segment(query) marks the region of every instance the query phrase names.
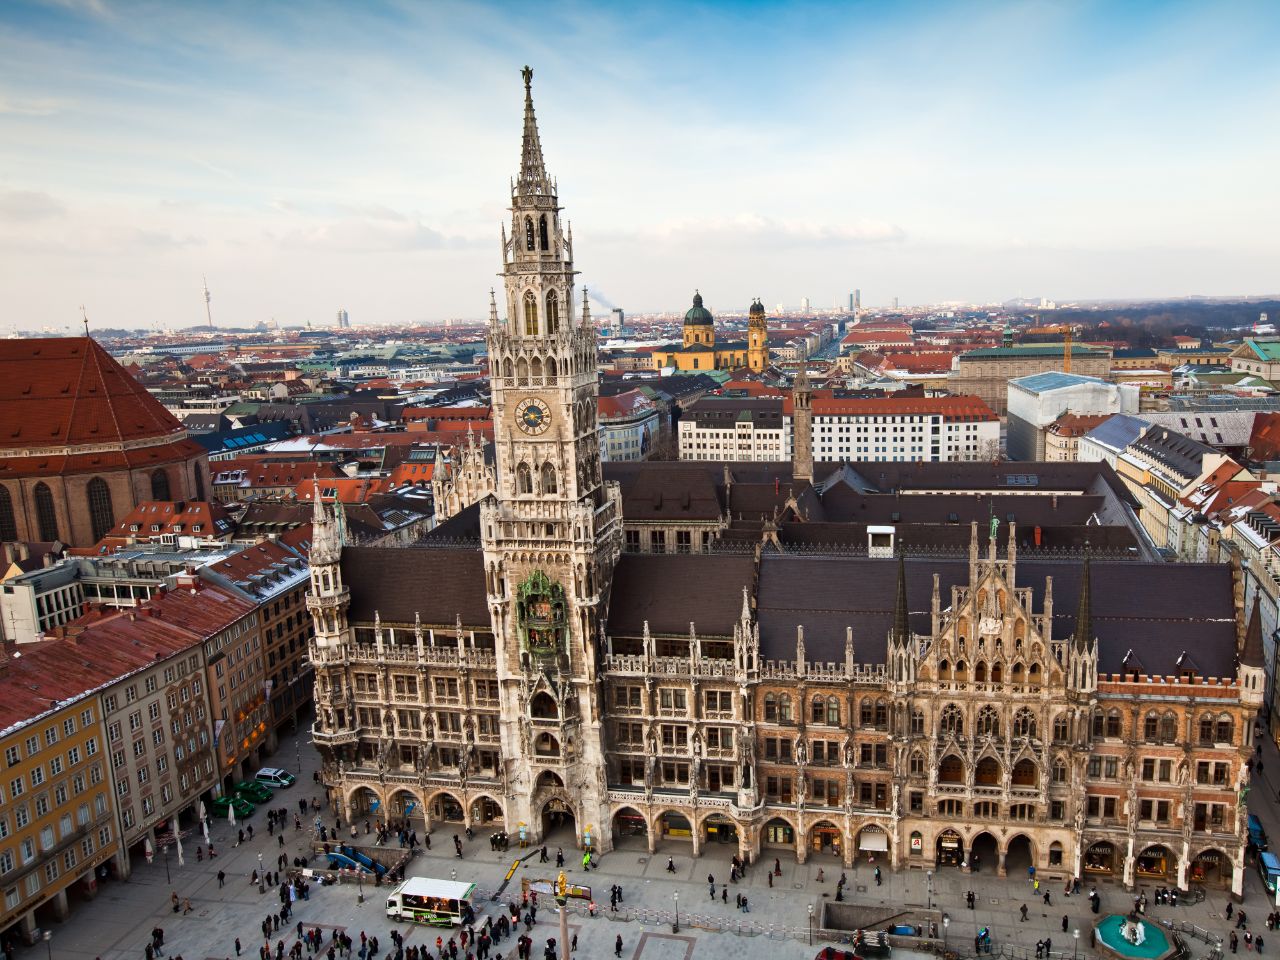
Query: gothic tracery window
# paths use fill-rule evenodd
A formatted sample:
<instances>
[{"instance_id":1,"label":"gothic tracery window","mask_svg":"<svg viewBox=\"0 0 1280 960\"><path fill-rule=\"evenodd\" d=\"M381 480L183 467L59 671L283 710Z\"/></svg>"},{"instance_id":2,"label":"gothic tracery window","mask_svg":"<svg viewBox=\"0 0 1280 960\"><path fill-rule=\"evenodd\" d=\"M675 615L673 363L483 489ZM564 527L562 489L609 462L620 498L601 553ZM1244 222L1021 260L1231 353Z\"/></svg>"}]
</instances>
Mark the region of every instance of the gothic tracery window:
<instances>
[{"instance_id":1,"label":"gothic tracery window","mask_svg":"<svg viewBox=\"0 0 1280 960\"><path fill-rule=\"evenodd\" d=\"M517 477L517 494L532 494L532 477L530 469L527 463L521 462L517 467L516 475Z\"/></svg>"},{"instance_id":2,"label":"gothic tracery window","mask_svg":"<svg viewBox=\"0 0 1280 960\"><path fill-rule=\"evenodd\" d=\"M43 481L36 484L33 490L33 498L36 512L40 541L51 542L60 539L55 508L50 488Z\"/></svg>"},{"instance_id":3,"label":"gothic tracery window","mask_svg":"<svg viewBox=\"0 0 1280 960\"><path fill-rule=\"evenodd\" d=\"M549 243L547 219L544 213L540 219L539 229L540 249L543 251L549 251Z\"/></svg>"},{"instance_id":4,"label":"gothic tracery window","mask_svg":"<svg viewBox=\"0 0 1280 960\"><path fill-rule=\"evenodd\" d=\"M953 734L959 736L963 734L963 715L959 707L954 704L947 704L941 712L939 729L942 734Z\"/></svg>"},{"instance_id":5,"label":"gothic tracery window","mask_svg":"<svg viewBox=\"0 0 1280 960\"><path fill-rule=\"evenodd\" d=\"M558 332L558 296L556 290L552 290L547 294L546 301L546 325L548 334L554 334Z\"/></svg>"},{"instance_id":6,"label":"gothic tracery window","mask_svg":"<svg viewBox=\"0 0 1280 960\"><path fill-rule=\"evenodd\" d=\"M1029 708L1021 708L1015 715L1013 725L1014 736L1035 738L1037 731L1037 726L1035 716Z\"/></svg>"},{"instance_id":7,"label":"gothic tracery window","mask_svg":"<svg viewBox=\"0 0 1280 960\"><path fill-rule=\"evenodd\" d=\"M543 495L557 493L557 479L555 467L549 462L545 462L541 471L541 485Z\"/></svg>"},{"instance_id":8,"label":"gothic tracery window","mask_svg":"<svg viewBox=\"0 0 1280 960\"><path fill-rule=\"evenodd\" d=\"M999 736L999 714L995 708L989 705L980 708L977 718L977 734L984 735Z\"/></svg>"},{"instance_id":9,"label":"gothic tracery window","mask_svg":"<svg viewBox=\"0 0 1280 960\"><path fill-rule=\"evenodd\" d=\"M15 514L10 493L6 487L0 485L0 543L18 540Z\"/></svg>"},{"instance_id":10,"label":"gothic tracery window","mask_svg":"<svg viewBox=\"0 0 1280 960\"><path fill-rule=\"evenodd\" d=\"M527 251L535 251L535 246L534 226L532 218L525 217L526 247Z\"/></svg>"},{"instance_id":11,"label":"gothic tracery window","mask_svg":"<svg viewBox=\"0 0 1280 960\"><path fill-rule=\"evenodd\" d=\"M101 477L93 477L87 486L86 491L93 539L95 543L114 527L114 517L109 487Z\"/></svg>"},{"instance_id":12,"label":"gothic tracery window","mask_svg":"<svg viewBox=\"0 0 1280 960\"><path fill-rule=\"evenodd\" d=\"M538 333L538 313L537 298L531 289L530 291L526 291L524 298L525 336L536 336Z\"/></svg>"},{"instance_id":13,"label":"gothic tracery window","mask_svg":"<svg viewBox=\"0 0 1280 960\"><path fill-rule=\"evenodd\" d=\"M158 468L151 475L150 480L152 500L167 501L172 500L169 479L167 472L162 468Z\"/></svg>"}]
</instances>

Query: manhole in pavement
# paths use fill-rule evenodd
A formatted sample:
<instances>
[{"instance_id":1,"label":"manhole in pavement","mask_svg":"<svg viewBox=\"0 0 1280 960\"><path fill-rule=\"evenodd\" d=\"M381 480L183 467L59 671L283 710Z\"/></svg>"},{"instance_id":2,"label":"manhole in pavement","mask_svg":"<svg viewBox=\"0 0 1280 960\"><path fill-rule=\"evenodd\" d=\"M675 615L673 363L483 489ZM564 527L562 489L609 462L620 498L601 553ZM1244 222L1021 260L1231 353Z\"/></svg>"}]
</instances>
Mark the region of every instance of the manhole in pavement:
<instances>
[{"instance_id":1,"label":"manhole in pavement","mask_svg":"<svg viewBox=\"0 0 1280 960\"><path fill-rule=\"evenodd\" d=\"M799 883L794 883L793 886L794 889L803 889L803 884Z\"/></svg>"},{"instance_id":2,"label":"manhole in pavement","mask_svg":"<svg viewBox=\"0 0 1280 960\"><path fill-rule=\"evenodd\" d=\"M867 886L863 884L860 884L855 887L856 892L863 893L867 893Z\"/></svg>"},{"instance_id":3,"label":"manhole in pavement","mask_svg":"<svg viewBox=\"0 0 1280 960\"><path fill-rule=\"evenodd\" d=\"M999 899L993 898L988 901L993 905L999 905L1000 901Z\"/></svg>"},{"instance_id":4,"label":"manhole in pavement","mask_svg":"<svg viewBox=\"0 0 1280 960\"><path fill-rule=\"evenodd\" d=\"M649 861L649 857L639 857L637 862L640 864L645 864Z\"/></svg>"}]
</instances>

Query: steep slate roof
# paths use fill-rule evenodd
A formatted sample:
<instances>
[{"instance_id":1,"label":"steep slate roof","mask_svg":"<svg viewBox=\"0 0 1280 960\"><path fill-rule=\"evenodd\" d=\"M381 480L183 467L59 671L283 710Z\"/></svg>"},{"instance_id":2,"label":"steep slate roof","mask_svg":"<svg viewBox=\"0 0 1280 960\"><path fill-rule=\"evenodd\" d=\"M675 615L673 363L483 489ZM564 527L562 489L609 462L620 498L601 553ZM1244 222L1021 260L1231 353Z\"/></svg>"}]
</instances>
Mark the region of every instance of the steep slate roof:
<instances>
[{"instance_id":1,"label":"steep slate roof","mask_svg":"<svg viewBox=\"0 0 1280 960\"><path fill-rule=\"evenodd\" d=\"M384 622L414 623L416 612L424 625L453 626L459 614L465 627L476 629L491 630L485 587L483 554L476 549L345 547L342 554L341 571L351 595L350 618L351 622L373 622L376 612Z\"/></svg>"},{"instance_id":2,"label":"steep slate roof","mask_svg":"<svg viewBox=\"0 0 1280 960\"><path fill-rule=\"evenodd\" d=\"M1202 676L1231 677L1235 670L1235 626L1230 567L1221 565L1092 562L1090 618L1100 647L1100 672L1117 674L1127 651L1132 649L1149 674L1178 674L1177 659L1184 650L1190 653ZM883 663L885 642L892 624L897 568L896 561L838 557L803 557L765 554L761 561L758 608L763 659L794 660L797 624L805 626L806 656L813 661L842 662L846 626L851 627L858 661ZM1066 639L1075 629L1082 568L1081 562L1019 561L1017 569L1017 586L1033 588L1033 613L1041 610L1046 575L1054 577L1054 636ZM906 576L911 627L917 634L929 634L932 574L939 573L944 608L950 604L950 587L968 584L968 560L907 559ZM698 619L696 602L672 614L673 619Z\"/></svg>"},{"instance_id":3,"label":"steep slate roof","mask_svg":"<svg viewBox=\"0 0 1280 960\"><path fill-rule=\"evenodd\" d=\"M608 632L620 636L640 636L647 620L654 634L688 635L690 622L694 620L699 634L730 637L741 613L743 587L752 588L755 563L751 555L727 554L680 555L676 554L623 554L615 568L608 615Z\"/></svg>"}]
</instances>

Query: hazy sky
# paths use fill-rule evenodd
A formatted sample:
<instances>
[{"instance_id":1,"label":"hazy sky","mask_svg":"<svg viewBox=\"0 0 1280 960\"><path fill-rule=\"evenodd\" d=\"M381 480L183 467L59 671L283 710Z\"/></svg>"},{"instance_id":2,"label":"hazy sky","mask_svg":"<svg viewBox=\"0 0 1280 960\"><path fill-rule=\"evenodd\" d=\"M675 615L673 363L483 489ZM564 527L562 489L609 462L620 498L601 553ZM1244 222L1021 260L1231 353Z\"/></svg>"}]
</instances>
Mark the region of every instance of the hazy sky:
<instances>
[{"instance_id":1,"label":"hazy sky","mask_svg":"<svg viewBox=\"0 0 1280 960\"><path fill-rule=\"evenodd\" d=\"M201 274L209 275L215 323L329 322L343 305L356 323L484 316L497 267L508 180L519 163L523 63L531 64L543 146L574 230L581 282L628 310L682 309L698 286L713 310L765 303L832 305L860 286L864 303L1000 300L1019 295L1070 298L1276 293L1280 282L1280 3L967 3L375 3L4 0L0 12L0 326L31 328L76 324L82 302L96 326L188 325L202 321Z\"/></svg>"}]
</instances>

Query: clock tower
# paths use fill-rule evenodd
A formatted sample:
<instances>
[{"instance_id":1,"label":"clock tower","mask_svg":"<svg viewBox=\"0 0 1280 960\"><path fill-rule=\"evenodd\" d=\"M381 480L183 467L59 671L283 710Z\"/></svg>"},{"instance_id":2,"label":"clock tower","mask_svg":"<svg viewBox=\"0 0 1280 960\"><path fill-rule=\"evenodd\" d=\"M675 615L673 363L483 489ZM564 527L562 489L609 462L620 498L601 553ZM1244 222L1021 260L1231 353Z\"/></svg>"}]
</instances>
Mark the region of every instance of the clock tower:
<instances>
[{"instance_id":1,"label":"clock tower","mask_svg":"<svg viewBox=\"0 0 1280 960\"><path fill-rule=\"evenodd\" d=\"M508 831L524 824L527 835L536 841L572 826L577 844L604 851L610 843L598 663L599 620L622 539L621 501L617 484L603 484L598 439L596 338L584 291L580 320L575 318L572 232L562 221L556 183L545 170L531 95L532 71L526 66L523 140L520 171L511 186L510 229L501 233L504 320L492 293L487 337L497 472L496 492L480 504L489 607L498 651L498 674L503 702L501 730Z\"/></svg>"}]
</instances>

